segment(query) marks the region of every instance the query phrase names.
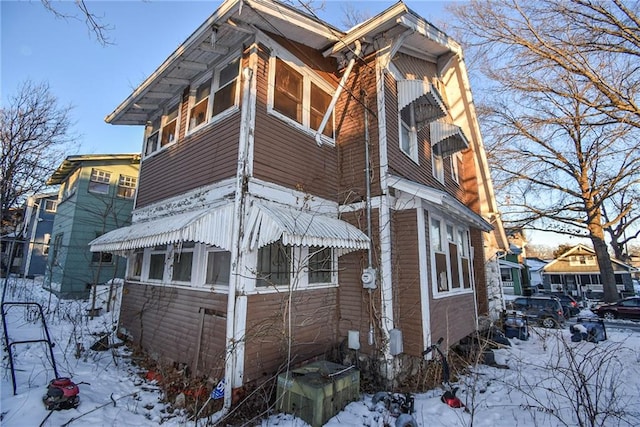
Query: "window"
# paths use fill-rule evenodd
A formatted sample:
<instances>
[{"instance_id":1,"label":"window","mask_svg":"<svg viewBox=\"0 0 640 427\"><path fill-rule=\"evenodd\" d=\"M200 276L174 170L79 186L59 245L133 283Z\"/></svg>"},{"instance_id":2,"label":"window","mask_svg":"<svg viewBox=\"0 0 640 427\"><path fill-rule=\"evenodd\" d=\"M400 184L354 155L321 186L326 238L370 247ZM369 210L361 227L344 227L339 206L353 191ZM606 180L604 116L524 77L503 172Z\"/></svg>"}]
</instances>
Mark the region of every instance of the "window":
<instances>
[{"instance_id":1,"label":"window","mask_svg":"<svg viewBox=\"0 0 640 427\"><path fill-rule=\"evenodd\" d=\"M91 262L93 263L106 264L110 264L112 261L112 254L107 252L92 252L92 257Z\"/></svg>"},{"instance_id":2,"label":"window","mask_svg":"<svg viewBox=\"0 0 640 427\"><path fill-rule=\"evenodd\" d=\"M410 104L401 111L399 115L400 117L400 150L416 162L418 162L417 137L417 129L415 119L415 114L414 105Z\"/></svg>"},{"instance_id":3,"label":"window","mask_svg":"<svg viewBox=\"0 0 640 427\"><path fill-rule=\"evenodd\" d=\"M501 276L501 280L504 282L513 282L513 280L511 268L506 268L506 267L500 269Z\"/></svg>"},{"instance_id":4,"label":"window","mask_svg":"<svg viewBox=\"0 0 640 427\"><path fill-rule=\"evenodd\" d=\"M446 223L440 219L432 217L430 221L430 238L433 263L435 267L433 272L434 292L440 293L449 292L456 292L472 289L472 275L471 252L468 229L451 223Z\"/></svg>"},{"instance_id":5,"label":"window","mask_svg":"<svg viewBox=\"0 0 640 427\"><path fill-rule=\"evenodd\" d=\"M325 114L328 109L331 102L331 96L313 83L311 83L311 95L310 104L311 108L310 115L310 127L315 130L319 129L320 126ZM323 130L323 134L329 138L333 138L333 124L331 120L328 120Z\"/></svg>"},{"instance_id":6,"label":"window","mask_svg":"<svg viewBox=\"0 0 640 427\"><path fill-rule=\"evenodd\" d=\"M189 117L189 131L193 130L209 122L209 119L218 116L234 107L238 105L238 80L240 69L240 58L236 58L222 66L218 68L204 80L195 84L195 90L192 94L190 102L191 106Z\"/></svg>"},{"instance_id":7,"label":"window","mask_svg":"<svg viewBox=\"0 0 640 427\"><path fill-rule=\"evenodd\" d=\"M432 147L432 159L433 175L440 183L444 184L445 180L444 176L444 161L443 157L436 152L437 148Z\"/></svg>"},{"instance_id":8,"label":"window","mask_svg":"<svg viewBox=\"0 0 640 427\"><path fill-rule=\"evenodd\" d=\"M117 193L117 197L127 198L129 199L134 197L136 184L137 184L137 179L138 178L124 175L120 175L119 178Z\"/></svg>"},{"instance_id":9,"label":"window","mask_svg":"<svg viewBox=\"0 0 640 427\"><path fill-rule=\"evenodd\" d=\"M173 251L172 277L171 280L175 282L191 282L192 269L193 265L195 242L185 242L174 246Z\"/></svg>"},{"instance_id":10,"label":"window","mask_svg":"<svg viewBox=\"0 0 640 427\"><path fill-rule=\"evenodd\" d=\"M438 292L444 292L449 290L449 282L447 264L447 259L444 244L443 246L442 226L441 221L436 219L431 219L431 239L432 249L434 253L435 261L435 269L437 288Z\"/></svg>"},{"instance_id":11,"label":"window","mask_svg":"<svg viewBox=\"0 0 640 427\"><path fill-rule=\"evenodd\" d=\"M452 178L456 184L460 184L460 172L462 168L462 155L459 151L450 156L451 166L451 170Z\"/></svg>"},{"instance_id":12,"label":"window","mask_svg":"<svg viewBox=\"0 0 640 427\"><path fill-rule=\"evenodd\" d=\"M164 277L166 254L166 246L164 245L153 247L150 252L149 265L148 278L149 280L162 281Z\"/></svg>"},{"instance_id":13,"label":"window","mask_svg":"<svg viewBox=\"0 0 640 427\"><path fill-rule=\"evenodd\" d=\"M288 286L290 283L291 269L291 247L283 245L281 241L278 241L259 249L258 253L257 276L257 281L256 286Z\"/></svg>"},{"instance_id":14,"label":"window","mask_svg":"<svg viewBox=\"0 0 640 427\"><path fill-rule=\"evenodd\" d=\"M271 75L270 93L270 111L300 126L305 130L312 131L318 130L331 102L333 89L320 78L307 71L306 69L280 57L273 57L270 65ZM323 136L332 139L334 133L333 114L322 131Z\"/></svg>"},{"instance_id":15,"label":"window","mask_svg":"<svg viewBox=\"0 0 640 427\"><path fill-rule=\"evenodd\" d=\"M144 149L145 157L159 150L159 138L160 124L161 118L159 117L150 123L147 127L146 132L147 136L145 144L145 151Z\"/></svg>"},{"instance_id":16,"label":"window","mask_svg":"<svg viewBox=\"0 0 640 427\"><path fill-rule=\"evenodd\" d=\"M45 200L45 211L48 212L52 212L52 213L56 212L57 208L57 201L53 200Z\"/></svg>"},{"instance_id":17,"label":"window","mask_svg":"<svg viewBox=\"0 0 640 427\"><path fill-rule=\"evenodd\" d=\"M230 252L221 250L216 248L212 248L207 251L207 262L205 283L211 285L219 285L228 286L230 274L231 254Z\"/></svg>"},{"instance_id":18,"label":"window","mask_svg":"<svg viewBox=\"0 0 640 427\"><path fill-rule=\"evenodd\" d=\"M596 261L596 257L591 255L574 255L569 257L569 265L574 266L588 266L586 265L594 266L597 264Z\"/></svg>"},{"instance_id":19,"label":"window","mask_svg":"<svg viewBox=\"0 0 640 427\"><path fill-rule=\"evenodd\" d=\"M311 247L309 248L308 267L308 281L310 284L323 283L331 283L332 281L333 265L332 252L331 248Z\"/></svg>"},{"instance_id":20,"label":"window","mask_svg":"<svg viewBox=\"0 0 640 427\"><path fill-rule=\"evenodd\" d=\"M129 274L128 274L130 278L139 279L141 278L143 265L144 255L144 249L136 249L133 255L130 259Z\"/></svg>"},{"instance_id":21,"label":"window","mask_svg":"<svg viewBox=\"0 0 640 427\"><path fill-rule=\"evenodd\" d=\"M220 70L217 76L218 80L217 89L214 94L213 101L212 118L236 105L236 101L239 71L239 57Z\"/></svg>"},{"instance_id":22,"label":"window","mask_svg":"<svg viewBox=\"0 0 640 427\"><path fill-rule=\"evenodd\" d=\"M163 119L164 123L162 127L161 134L162 132L160 147L164 147L169 144L174 142L177 136L177 124L178 118L179 104L175 104L174 106L170 108L166 114Z\"/></svg>"},{"instance_id":23,"label":"window","mask_svg":"<svg viewBox=\"0 0 640 427\"><path fill-rule=\"evenodd\" d=\"M93 193L106 194L109 192L109 185L111 173L97 169L92 169L90 180L88 188L88 191Z\"/></svg>"},{"instance_id":24,"label":"window","mask_svg":"<svg viewBox=\"0 0 640 427\"><path fill-rule=\"evenodd\" d=\"M207 119L207 113L209 100L209 96L211 91L211 79L209 79L197 87L193 102L193 106L191 109L190 114L189 131L203 124Z\"/></svg>"},{"instance_id":25,"label":"window","mask_svg":"<svg viewBox=\"0 0 640 427\"><path fill-rule=\"evenodd\" d=\"M51 234L47 233L44 234L43 243L43 253L44 255L48 255L49 251L51 238Z\"/></svg>"}]
</instances>

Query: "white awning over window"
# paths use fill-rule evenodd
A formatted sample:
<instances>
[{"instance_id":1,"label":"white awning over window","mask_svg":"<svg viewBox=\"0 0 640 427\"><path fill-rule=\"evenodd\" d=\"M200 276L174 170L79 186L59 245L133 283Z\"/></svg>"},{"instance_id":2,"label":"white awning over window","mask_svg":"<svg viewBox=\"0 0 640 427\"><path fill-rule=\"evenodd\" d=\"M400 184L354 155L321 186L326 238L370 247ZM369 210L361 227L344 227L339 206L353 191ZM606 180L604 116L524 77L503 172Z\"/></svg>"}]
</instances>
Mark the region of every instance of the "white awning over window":
<instances>
[{"instance_id":1,"label":"white awning over window","mask_svg":"<svg viewBox=\"0 0 640 427\"><path fill-rule=\"evenodd\" d=\"M443 99L437 90L431 83L421 80L397 80L398 100L398 106L403 118L408 115L407 107L412 103L414 106L415 122L418 129L421 129L431 122L445 116L447 112Z\"/></svg>"},{"instance_id":2,"label":"white awning over window","mask_svg":"<svg viewBox=\"0 0 640 427\"><path fill-rule=\"evenodd\" d=\"M455 125L443 122L436 121L430 123L430 134L432 147L443 157L449 156L454 153L465 149L469 147L468 141L461 128Z\"/></svg>"},{"instance_id":3,"label":"white awning over window","mask_svg":"<svg viewBox=\"0 0 640 427\"><path fill-rule=\"evenodd\" d=\"M279 205L257 203L253 203L245 230L243 247L250 249L259 248L276 241L282 238L283 245L304 246L315 246L328 247L340 249L340 255L358 249L369 249L369 239L362 231L347 222L325 215L308 211L303 211Z\"/></svg>"},{"instance_id":4,"label":"white awning over window","mask_svg":"<svg viewBox=\"0 0 640 427\"><path fill-rule=\"evenodd\" d=\"M340 255L358 249L369 249L369 239L361 230L346 222L326 215L288 207L254 201L249 208L248 219L244 226L243 249L255 249L269 244L282 238L284 245L297 245L330 247L340 249ZM169 216L136 224L109 232L95 239L89 243L92 252L122 252L134 249L187 241L193 241L216 246L229 251L232 247L233 202L222 206Z\"/></svg>"},{"instance_id":5,"label":"white awning over window","mask_svg":"<svg viewBox=\"0 0 640 427\"><path fill-rule=\"evenodd\" d=\"M95 239L89 243L91 252L121 252L134 249L187 241L193 241L217 246L226 250L231 250L232 244L232 235L230 227L233 222L233 203L228 203L223 206L173 215L139 223L111 231Z\"/></svg>"}]
</instances>

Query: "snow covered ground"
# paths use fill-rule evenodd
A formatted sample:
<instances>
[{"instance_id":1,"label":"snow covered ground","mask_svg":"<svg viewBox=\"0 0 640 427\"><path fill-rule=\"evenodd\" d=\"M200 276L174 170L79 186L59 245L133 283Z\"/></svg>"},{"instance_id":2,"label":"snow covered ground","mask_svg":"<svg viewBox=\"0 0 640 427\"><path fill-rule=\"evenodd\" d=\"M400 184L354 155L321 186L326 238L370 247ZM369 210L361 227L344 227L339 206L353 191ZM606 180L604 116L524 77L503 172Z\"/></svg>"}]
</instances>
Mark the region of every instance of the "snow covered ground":
<instances>
[{"instance_id":1,"label":"snow covered ground","mask_svg":"<svg viewBox=\"0 0 640 427\"><path fill-rule=\"evenodd\" d=\"M467 408L451 408L440 401L441 389L415 394L415 421L418 426L489 426L493 427L579 425L578 416L587 421L582 425L624 426L640 425L640 333L626 330L623 323L620 329L607 329L608 340L596 344L584 341L572 343L570 329L554 330L531 328L531 338L527 341L511 339L512 346L495 351L497 366L476 365L455 385L460 387L458 395ZM181 426L190 427L206 425L206 420L192 420L184 413L172 411L161 399L161 392L155 384L142 378L140 369L131 363L129 351L124 346L114 351L91 351L90 347L101 333L112 331L115 319L111 312L91 319L86 314L89 301L60 301L43 290L39 281L10 279L4 301L31 301L43 304L52 341L59 376L70 376L80 387L80 404L77 408L49 413L42 403L48 381L54 377L46 346L38 343L13 345L17 390L14 396L6 349L3 344L1 407L1 426L21 426ZM395 426L396 418L381 404L371 405L372 395L362 395L360 400L352 403L328 422L326 426ZM9 335L12 341L42 338L42 330L34 310L16 306L9 309L7 315ZM274 414L257 422L261 426L307 426L303 421L290 415Z\"/></svg>"}]
</instances>

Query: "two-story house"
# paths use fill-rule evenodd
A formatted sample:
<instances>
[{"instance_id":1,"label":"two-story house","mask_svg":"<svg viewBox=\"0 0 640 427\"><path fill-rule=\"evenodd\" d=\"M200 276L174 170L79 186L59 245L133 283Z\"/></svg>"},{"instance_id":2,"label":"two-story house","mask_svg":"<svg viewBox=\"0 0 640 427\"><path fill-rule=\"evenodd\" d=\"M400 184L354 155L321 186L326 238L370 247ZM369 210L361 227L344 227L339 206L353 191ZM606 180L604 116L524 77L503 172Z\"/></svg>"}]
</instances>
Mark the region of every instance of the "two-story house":
<instances>
[{"instance_id":1,"label":"two-story house","mask_svg":"<svg viewBox=\"0 0 640 427\"><path fill-rule=\"evenodd\" d=\"M376 361L383 379L394 380L402 370L401 360L420 359L422 351L443 336L449 346L476 330L478 316L488 313L486 260L492 258L492 274L500 280L495 253L505 249L506 239L500 223L460 45L400 3L345 33L318 18L271 0L227 0L106 118L111 124L146 126L140 177L132 225L106 234L91 242L91 250L126 255L129 261L119 324L133 340L163 363L185 363L195 372L226 380L225 405L231 405L232 389L271 378L276 371L339 350L355 352Z\"/></svg>"},{"instance_id":2,"label":"two-story house","mask_svg":"<svg viewBox=\"0 0 640 427\"><path fill-rule=\"evenodd\" d=\"M124 278L126 266L125 260L110 253L90 252L88 245L90 241L107 232L130 224L132 211L140 164L140 154L104 154L100 155L82 155L68 156L58 167L47 181L47 185L59 185L57 208L50 239L44 287L64 298L86 298L92 286L116 278Z\"/></svg>"}]
</instances>

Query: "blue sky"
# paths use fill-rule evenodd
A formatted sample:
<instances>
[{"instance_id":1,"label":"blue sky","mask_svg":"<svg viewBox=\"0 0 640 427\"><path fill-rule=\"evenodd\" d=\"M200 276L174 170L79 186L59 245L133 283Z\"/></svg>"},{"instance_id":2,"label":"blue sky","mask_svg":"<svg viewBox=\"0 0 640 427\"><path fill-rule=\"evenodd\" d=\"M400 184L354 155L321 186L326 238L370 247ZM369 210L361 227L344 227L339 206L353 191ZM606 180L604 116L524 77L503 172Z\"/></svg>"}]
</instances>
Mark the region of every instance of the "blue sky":
<instances>
[{"instance_id":1,"label":"blue sky","mask_svg":"<svg viewBox=\"0 0 640 427\"><path fill-rule=\"evenodd\" d=\"M0 98L4 104L9 96L15 94L18 86L27 79L37 83L46 81L62 105L72 105L73 132L76 137L76 144L67 154L137 153L141 151L143 129L139 126L115 126L104 123L104 117L110 113L187 38L203 22L218 8L222 1L137 1L131 0L87 1L92 12L103 18L103 22L112 27L109 35L113 45L101 46L88 31L83 21L58 19L44 8L40 1L12 1L0 0L1 73ZM437 25L446 1L405 1L409 7ZM325 12L320 17L340 27L345 2L327 0ZM354 7L363 9L373 15L394 4L394 0L384 1L351 1ZM73 1L54 2L61 12L77 14Z\"/></svg>"}]
</instances>

